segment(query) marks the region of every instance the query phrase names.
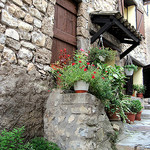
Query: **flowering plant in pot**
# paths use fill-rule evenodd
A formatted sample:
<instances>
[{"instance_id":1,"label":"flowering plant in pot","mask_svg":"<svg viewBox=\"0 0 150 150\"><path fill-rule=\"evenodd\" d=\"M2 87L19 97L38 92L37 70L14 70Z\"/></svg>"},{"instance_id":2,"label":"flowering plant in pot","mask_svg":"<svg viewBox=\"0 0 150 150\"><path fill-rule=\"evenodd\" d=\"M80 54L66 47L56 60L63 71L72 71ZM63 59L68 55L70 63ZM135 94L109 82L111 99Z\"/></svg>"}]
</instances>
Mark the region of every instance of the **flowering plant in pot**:
<instances>
[{"instance_id":1,"label":"flowering plant in pot","mask_svg":"<svg viewBox=\"0 0 150 150\"><path fill-rule=\"evenodd\" d=\"M135 84L137 85L133 85L133 88L136 92L137 90L137 97L143 98L143 94L145 93L146 87L143 85L139 85Z\"/></svg>"},{"instance_id":2,"label":"flowering plant in pot","mask_svg":"<svg viewBox=\"0 0 150 150\"><path fill-rule=\"evenodd\" d=\"M136 65L132 64L130 65L128 65L124 66L126 75L128 76L132 76L134 71L138 71L137 70L138 67Z\"/></svg>"},{"instance_id":3,"label":"flowering plant in pot","mask_svg":"<svg viewBox=\"0 0 150 150\"><path fill-rule=\"evenodd\" d=\"M83 52L85 51L83 50L82 49L76 52L75 51L74 57L74 61L70 61L69 65L65 66L61 71L61 73L58 73L58 79L61 80L61 88L65 89L69 89L70 88L75 84L75 88L79 80L82 85L83 83L83 82L88 86L95 80L96 76L95 76L97 69L96 70L95 65L91 64L87 61L88 55L87 57L87 53ZM87 90L81 89L81 92L87 92Z\"/></svg>"},{"instance_id":4,"label":"flowering plant in pot","mask_svg":"<svg viewBox=\"0 0 150 150\"><path fill-rule=\"evenodd\" d=\"M71 59L71 55L67 54L67 51L64 47L64 49L59 51L59 60L54 63L51 64L51 68L55 70L60 69L61 69L66 65L68 64Z\"/></svg>"},{"instance_id":5,"label":"flowering plant in pot","mask_svg":"<svg viewBox=\"0 0 150 150\"><path fill-rule=\"evenodd\" d=\"M98 64L96 63L105 62L105 60L108 60L109 61L114 59L116 54L116 52L109 48L101 47L94 47L90 49L89 52L89 61L94 63L96 65Z\"/></svg>"}]
</instances>

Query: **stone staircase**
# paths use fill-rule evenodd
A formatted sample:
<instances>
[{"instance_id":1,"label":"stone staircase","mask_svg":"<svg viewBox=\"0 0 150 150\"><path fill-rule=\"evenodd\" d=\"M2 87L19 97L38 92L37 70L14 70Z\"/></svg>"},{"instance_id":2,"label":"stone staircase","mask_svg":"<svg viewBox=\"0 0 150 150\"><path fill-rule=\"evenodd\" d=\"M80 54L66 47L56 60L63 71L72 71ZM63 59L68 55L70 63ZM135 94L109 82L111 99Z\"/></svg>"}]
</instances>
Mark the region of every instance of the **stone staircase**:
<instances>
[{"instance_id":1,"label":"stone staircase","mask_svg":"<svg viewBox=\"0 0 150 150\"><path fill-rule=\"evenodd\" d=\"M123 126L122 133L119 135L118 140L116 144L117 149L120 150L150 150L150 102L143 100L144 110L143 108L141 119L142 117L141 121L135 121L134 124L129 124L125 123Z\"/></svg>"}]
</instances>

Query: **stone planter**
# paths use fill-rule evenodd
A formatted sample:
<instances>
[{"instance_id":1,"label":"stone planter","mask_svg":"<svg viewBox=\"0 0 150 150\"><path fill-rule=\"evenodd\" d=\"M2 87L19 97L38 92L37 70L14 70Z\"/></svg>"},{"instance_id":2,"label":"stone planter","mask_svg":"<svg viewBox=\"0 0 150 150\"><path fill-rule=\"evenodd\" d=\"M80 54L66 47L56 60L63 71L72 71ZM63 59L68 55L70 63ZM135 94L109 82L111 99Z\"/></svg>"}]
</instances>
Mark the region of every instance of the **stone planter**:
<instances>
[{"instance_id":1,"label":"stone planter","mask_svg":"<svg viewBox=\"0 0 150 150\"><path fill-rule=\"evenodd\" d=\"M142 111L138 112L135 116L135 120L141 121L141 115Z\"/></svg>"},{"instance_id":2,"label":"stone planter","mask_svg":"<svg viewBox=\"0 0 150 150\"><path fill-rule=\"evenodd\" d=\"M125 112L126 115L128 119L126 119L126 122L131 124L134 123L135 118L135 114L130 112Z\"/></svg>"},{"instance_id":3,"label":"stone planter","mask_svg":"<svg viewBox=\"0 0 150 150\"><path fill-rule=\"evenodd\" d=\"M134 69L133 69L129 71L129 70L125 68L125 72L126 76L132 76L134 71Z\"/></svg>"},{"instance_id":4,"label":"stone planter","mask_svg":"<svg viewBox=\"0 0 150 150\"><path fill-rule=\"evenodd\" d=\"M88 92L89 87L89 83L84 82L86 81L81 80L74 83L74 89L76 93L84 93Z\"/></svg>"}]
</instances>

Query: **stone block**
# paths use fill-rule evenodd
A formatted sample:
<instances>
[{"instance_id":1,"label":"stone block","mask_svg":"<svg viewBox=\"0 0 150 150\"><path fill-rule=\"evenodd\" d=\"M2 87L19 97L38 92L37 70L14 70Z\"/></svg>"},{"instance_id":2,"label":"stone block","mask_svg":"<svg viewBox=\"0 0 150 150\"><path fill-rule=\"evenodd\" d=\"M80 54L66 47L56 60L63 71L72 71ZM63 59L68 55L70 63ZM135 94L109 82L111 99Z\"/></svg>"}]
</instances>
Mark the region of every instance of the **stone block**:
<instances>
[{"instance_id":1,"label":"stone block","mask_svg":"<svg viewBox=\"0 0 150 150\"><path fill-rule=\"evenodd\" d=\"M34 20L32 16L30 14L26 14L25 18L24 18L26 22L31 24L32 22L33 24L33 20Z\"/></svg>"},{"instance_id":2,"label":"stone block","mask_svg":"<svg viewBox=\"0 0 150 150\"><path fill-rule=\"evenodd\" d=\"M42 49L38 49L35 53L35 61L39 63L46 64L50 64L51 56L51 51L48 50L44 48Z\"/></svg>"},{"instance_id":3,"label":"stone block","mask_svg":"<svg viewBox=\"0 0 150 150\"><path fill-rule=\"evenodd\" d=\"M3 58L11 63L17 63L17 61L16 54L10 49L5 47L2 54Z\"/></svg>"},{"instance_id":4,"label":"stone block","mask_svg":"<svg viewBox=\"0 0 150 150\"><path fill-rule=\"evenodd\" d=\"M32 4L32 0L24 0L22 1L30 5Z\"/></svg>"},{"instance_id":5,"label":"stone block","mask_svg":"<svg viewBox=\"0 0 150 150\"><path fill-rule=\"evenodd\" d=\"M41 20L42 20L42 17L39 11L35 8L30 8L29 11L30 14L35 17Z\"/></svg>"},{"instance_id":6,"label":"stone block","mask_svg":"<svg viewBox=\"0 0 150 150\"><path fill-rule=\"evenodd\" d=\"M18 20L10 15L7 11L3 9L1 15L1 22L10 27L18 27Z\"/></svg>"},{"instance_id":7,"label":"stone block","mask_svg":"<svg viewBox=\"0 0 150 150\"><path fill-rule=\"evenodd\" d=\"M34 20L34 24L37 28L41 28L42 24L43 23L39 20L35 18Z\"/></svg>"},{"instance_id":8,"label":"stone block","mask_svg":"<svg viewBox=\"0 0 150 150\"><path fill-rule=\"evenodd\" d=\"M19 35L17 31L13 29L6 29L5 35L8 37L10 37L14 39L19 41Z\"/></svg>"},{"instance_id":9,"label":"stone block","mask_svg":"<svg viewBox=\"0 0 150 150\"><path fill-rule=\"evenodd\" d=\"M32 44L32 43L24 41L21 41L21 45L27 48L34 50L36 48L35 45Z\"/></svg>"},{"instance_id":10,"label":"stone block","mask_svg":"<svg viewBox=\"0 0 150 150\"><path fill-rule=\"evenodd\" d=\"M4 33L6 29L5 25L0 24L0 33Z\"/></svg>"},{"instance_id":11,"label":"stone block","mask_svg":"<svg viewBox=\"0 0 150 150\"><path fill-rule=\"evenodd\" d=\"M23 6L23 2L20 0L12 0L16 5L17 3L17 5L22 7Z\"/></svg>"},{"instance_id":12,"label":"stone block","mask_svg":"<svg viewBox=\"0 0 150 150\"><path fill-rule=\"evenodd\" d=\"M42 32L51 37L53 37L53 24L50 17L45 17L42 22Z\"/></svg>"},{"instance_id":13,"label":"stone block","mask_svg":"<svg viewBox=\"0 0 150 150\"><path fill-rule=\"evenodd\" d=\"M113 124L113 129L117 131L121 130L120 129L120 128L117 124Z\"/></svg>"},{"instance_id":14,"label":"stone block","mask_svg":"<svg viewBox=\"0 0 150 150\"><path fill-rule=\"evenodd\" d=\"M47 13L49 17L53 15L54 15L55 9L54 10L54 5L50 3L49 2L47 9Z\"/></svg>"},{"instance_id":15,"label":"stone block","mask_svg":"<svg viewBox=\"0 0 150 150\"><path fill-rule=\"evenodd\" d=\"M4 45L0 44L0 52L2 52L4 48Z\"/></svg>"},{"instance_id":16,"label":"stone block","mask_svg":"<svg viewBox=\"0 0 150 150\"><path fill-rule=\"evenodd\" d=\"M89 36L89 31L83 27L78 27L77 30L77 34L78 36L82 36L86 38L90 37Z\"/></svg>"},{"instance_id":17,"label":"stone block","mask_svg":"<svg viewBox=\"0 0 150 150\"><path fill-rule=\"evenodd\" d=\"M45 44L46 48L51 50L53 41L52 38L51 38L47 36L46 39L46 43Z\"/></svg>"},{"instance_id":18,"label":"stone block","mask_svg":"<svg viewBox=\"0 0 150 150\"><path fill-rule=\"evenodd\" d=\"M37 70L36 69L33 63L29 63L27 67L27 71L29 72Z\"/></svg>"},{"instance_id":19,"label":"stone block","mask_svg":"<svg viewBox=\"0 0 150 150\"><path fill-rule=\"evenodd\" d=\"M45 35L40 32L32 32L32 43L36 44L38 46L43 46L41 47L45 46L45 43L46 39Z\"/></svg>"},{"instance_id":20,"label":"stone block","mask_svg":"<svg viewBox=\"0 0 150 150\"><path fill-rule=\"evenodd\" d=\"M0 8L4 8L5 5L4 4L0 2Z\"/></svg>"},{"instance_id":21,"label":"stone block","mask_svg":"<svg viewBox=\"0 0 150 150\"><path fill-rule=\"evenodd\" d=\"M22 21L19 21L18 28L23 31L28 32L33 30L33 26L29 24Z\"/></svg>"},{"instance_id":22,"label":"stone block","mask_svg":"<svg viewBox=\"0 0 150 150\"><path fill-rule=\"evenodd\" d=\"M6 36L5 35L0 33L0 42L1 44L5 44L6 38Z\"/></svg>"},{"instance_id":23,"label":"stone block","mask_svg":"<svg viewBox=\"0 0 150 150\"><path fill-rule=\"evenodd\" d=\"M16 49L14 50L19 50L21 46L20 42L17 41L13 39L9 38L7 38L6 43L6 45L10 47Z\"/></svg>"},{"instance_id":24,"label":"stone block","mask_svg":"<svg viewBox=\"0 0 150 150\"><path fill-rule=\"evenodd\" d=\"M4 3L6 3L6 0L0 0Z\"/></svg>"},{"instance_id":25,"label":"stone block","mask_svg":"<svg viewBox=\"0 0 150 150\"><path fill-rule=\"evenodd\" d=\"M7 8L8 12L18 18L24 18L26 14L22 9L14 4L11 4L7 6Z\"/></svg>"},{"instance_id":26,"label":"stone block","mask_svg":"<svg viewBox=\"0 0 150 150\"><path fill-rule=\"evenodd\" d=\"M73 115L71 115L68 119L68 123L70 124L71 123L75 120L75 116Z\"/></svg>"},{"instance_id":27,"label":"stone block","mask_svg":"<svg viewBox=\"0 0 150 150\"><path fill-rule=\"evenodd\" d=\"M30 41L31 38L31 34L29 33L24 31L20 31L19 33L20 37L21 40L25 40Z\"/></svg>"},{"instance_id":28,"label":"stone block","mask_svg":"<svg viewBox=\"0 0 150 150\"><path fill-rule=\"evenodd\" d=\"M40 0L36 1L38 0L33 0L33 5L39 10L45 13L47 8L47 2L44 0Z\"/></svg>"},{"instance_id":29,"label":"stone block","mask_svg":"<svg viewBox=\"0 0 150 150\"><path fill-rule=\"evenodd\" d=\"M29 60L31 60L33 57L33 53L29 50L25 48L21 48L18 53L18 58Z\"/></svg>"},{"instance_id":30,"label":"stone block","mask_svg":"<svg viewBox=\"0 0 150 150\"><path fill-rule=\"evenodd\" d=\"M50 0L51 3L54 4L56 3L56 0Z\"/></svg>"}]
</instances>

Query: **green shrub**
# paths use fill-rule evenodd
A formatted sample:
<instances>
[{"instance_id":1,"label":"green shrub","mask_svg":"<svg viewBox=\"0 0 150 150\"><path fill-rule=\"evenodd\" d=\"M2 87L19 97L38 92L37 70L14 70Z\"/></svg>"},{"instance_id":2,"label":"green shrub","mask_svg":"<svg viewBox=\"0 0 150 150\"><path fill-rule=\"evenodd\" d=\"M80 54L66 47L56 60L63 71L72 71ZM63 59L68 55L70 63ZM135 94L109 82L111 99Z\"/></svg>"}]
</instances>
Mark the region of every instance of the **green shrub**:
<instances>
[{"instance_id":1,"label":"green shrub","mask_svg":"<svg viewBox=\"0 0 150 150\"><path fill-rule=\"evenodd\" d=\"M19 128L16 128L11 131L6 131L5 129L0 132L0 150L60 150L60 148L54 143L53 142L49 142L45 139L41 137L37 137L33 139L29 142L25 144L24 141L23 135L25 128L23 127Z\"/></svg>"},{"instance_id":2,"label":"green shrub","mask_svg":"<svg viewBox=\"0 0 150 150\"><path fill-rule=\"evenodd\" d=\"M22 136L24 131L24 127L20 128L16 128L11 131L6 131L5 129L0 132L0 150L24 150L24 146L23 141L24 140Z\"/></svg>"},{"instance_id":3,"label":"green shrub","mask_svg":"<svg viewBox=\"0 0 150 150\"><path fill-rule=\"evenodd\" d=\"M33 148L33 149L38 150L60 150L60 149L55 143L47 141L47 140L42 137L37 137L33 139L29 142L32 144Z\"/></svg>"}]
</instances>

